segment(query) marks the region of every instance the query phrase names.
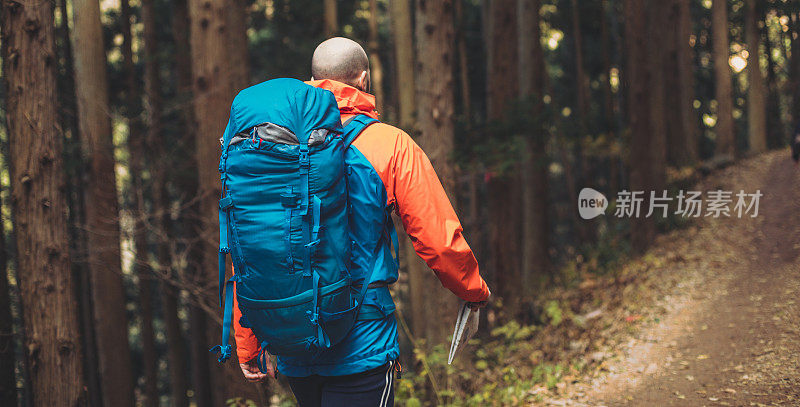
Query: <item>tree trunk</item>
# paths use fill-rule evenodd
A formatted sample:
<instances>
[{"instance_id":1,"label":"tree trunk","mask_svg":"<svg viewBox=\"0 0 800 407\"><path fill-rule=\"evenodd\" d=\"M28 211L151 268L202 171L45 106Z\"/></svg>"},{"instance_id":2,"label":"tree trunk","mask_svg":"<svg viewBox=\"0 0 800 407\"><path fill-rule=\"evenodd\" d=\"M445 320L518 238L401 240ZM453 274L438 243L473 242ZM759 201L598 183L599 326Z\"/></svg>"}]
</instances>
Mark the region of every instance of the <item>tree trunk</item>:
<instances>
[{"instance_id":1,"label":"tree trunk","mask_svg":"<svg viewBox=\"0 0 800 407\"><path fill-rule=\"evenodd\" d=\"M669 2L648 2L647 7L649 45L647 49L647 59L649 74L650 122L649 139L648 143L651 171L651 178L643 186L647 196L651 190L659 193L666 187L667 135L667 109L667 102L666 98L667 84L664 80L667 75L667 65L670 60L669 56L662 51L669 48L669 43L674 42L673 32L662 28L670 23L667 18L669 7ZM655 231L655 219L651 217L653 225L653 231Z\"/></svg>"},{"instance_id":2,"label":"tree trunk","mask_svg":"<svg viewBox=\"0 0 800 407\"><path fill-rule=\"evenodd\" d=\"M394 48L396 63L396 74L397 82L395 86L398 94L399 114L399 124L405 131L412 131L414 127L415 107L414 60L410 4L408 0L390 0L392 29L394 38Z\"/></svg>"},{"instance_id":3,"label":"tree trunk","mask_svg":"<svg viewBox=\"0 0 800 407\"><path fill-rule=\"evenodd\" d=\"M467 196L468 206L462 205L465 215L467 234L473 250L477 258L482 258L484 237L484 229L485 223L481 221L481 212L484 208L481 204L481 192L480 185L483 181L485 171L484 166L480 163L475 154L471 154L470 161L465 176L467 185L459 184L459 189L466 187L467 193L460 196ZM470 78L470 70L468 58L467 44L464 33L467 29L463 10L465 0L454 0L456 28L456 41L458 54L460 95L456 100L461 102L461 115L467 132L471 132L473 128L473 117L472 96Z\"/></svg>"},{"instance_id":4,"label":"tree trunk","mask_svg":"<svg viewBox=\"0 0 800 407\"><path fill-rule=\"evenodd\" d=\"M11 311L10 293L9 288L8 252L6 246L6 235L4 222L0 222L0 274L0 318L0 405L9 406L17 406L17 401L16 382L15 373L16 363L15 356L14 323ZM4 156L2 162L7 163L8 157ZM0 208L2 208L2 202L0 199ZM7 20L3 20L4 24Z\"/></svg>"},{"instance_id":5,"label":"tree trunk","mask_svg":"<svg viewBox=\"0 0 800 407\"><path fill-rule=\"evenodd\" d=\"M145 198L144 168L145 164L145 139L144 128L141 118L141 100L140 85L136 73L132 47L131 12L128 0L120 0L121 31L123 38L122 53L126 92L126 113L129 131L128 136L129 161L131 177L130 189L134 197L134 216L135 220L133 236L135 256L134 265L134 274L138 276L139 308L142 353L144 406L151 407L158 405L158 384L157 355L153 322L152 272L149 266L146 221L147 216Z\"/></svg>"},{"instance_id":6,"label":"tree trunk","mask_svg":"<svg viewBox=\"0 0 800 407\"><path fill-rule=\"evenodd\" d=\"M178 183L181 197L186 206L180 215L180 220L187 243L187 270L179 270L179 276L194 285L201 287L208 283L208 270L203 268L203 257L206 246L202 244L203 232L198 186L198 178L195 174L189 175L191 170L198 168L196 154L187 154L184 158L183 168L188 176L181 178ZM181 147L186 151L197 151L195 130L198 126L195 121L192 100L193 87L192 62L189 37L190 27L188 0L175 0L174 5L173 20L173 35L176 45L175 64L176 80L179 97L179 107L182 113L183 125L187 130L182 134ZM210 358L208 352L210 345L206 338L207 316L202 308L194 301L189 301L189 360L191 360L191 378L195 404L199 407L212 407L211 375L208 362ZM171 346L171 364L180 357Z\"/></svg>"},{"instance_id":7,"label":"tree trunk","mask_svg":"<svg viewBox=\"0 0 800 407\"><path fill-rule=\"evenodd\" d=\"M756 0L746 0L745 25L745 31L747 47L749 54L747 68L749 85L747 97L748 109L748 129L749 149L751 153L756 154L766 151L767 145L767 125L766 121L767 107L767 97L765 81L760 65L761 54L760 50L761 36L758 27L759 16L756 9Z\"/></svg>"},{"instance_id":8,"label":"tree trunk","mask_svg":"<svg viewBox=\"0 0 800 407\"><path fill-rule=\"evenodd\" d=\"M219 156L219 138L227 121L230 104L230 78L227 63L228 50L225 6L227 0L189 0L190 35L192 58L194 113L196 120L195 138L200 208L201 241L197 242L203 254L198 263L198 273L197 283L204 288L198 301L212 303L217 291L217 253L216 238L218 234L217 200L220 195L220 183L217 169ZM206 368L210 374L210 383L219 383L225 372L207 351L205 355L193 353L198 369ZM192 332L192 334L205 335L207 349L220 341L219 328L214 326L206 326L203 332ZM224 404L223 389L216 385L210 391L211 405L216 406ZM195 323L194 329L199 328L202 323L199 315L194 315ZM203 312L199 309L192 312Z\"/></svg>"},{"instance_id":9,"label":"tree trunk","mask_svg":"<svg viewBox=\"0 0 800 407\"><path fill-rule=\"evenodd\" d=\"M580 123L581 131L585 132L587 128L586 118L589 104L588 98L589 98L588 80L585 73L583 58L583 46L580 17L580 9L577 0L571 0L572 11L571 15L572 19L572 27L574 40L575 68L576 104L576 109ZM581 133L581 137L585 134Z\"/></svg>"},{"instance_id":10,"label":"tree trunk","mask_svg":"<svg viewBox=\"0 0 800 407\"><path fill-rule=\"evenodd\" d=\"M128 328L121 268L118 200L116 188L114 155L112 144L107 75L98 0L75 0L73 4L75 64L76 89L78 104L79 129L84 146L84 152L90 167L86 187L88 259L92 283L92 296L101 389L105 406L133 406L134 402L132 369L128 336Z\"/></svg>"},{"instance_id":11,"label":"tree trunk","mask_svg":"<svg viewBox=\"0 0 800 407\"><path fill-rule=\"evenodd\" d=\"M763 21L762 32L768 64L767 75L768 106L767 113L768 118L767 122L768 140L767 139L768 148L777 148L784 145L786 141L784 135L785 127L780 101L780 94L778 89L776 69L778 64L773 54L774 46L769 34L770 30L765 17ZM780 48L784 48L781 44Z\"/></svg>"},{"instance_id":12,"label":"tree trunk","mask_svg":"<svg viewBox=\"0 0 800 407\"><path fill-rule=\"evenodd\" d=\"M370 66L371 84L372 91L376 98L376 105L377 111L381 114L385 113L383 109L385 101L383 82L383 69L380 58L380 52L378 26L378 9L377 0L370 0L369 3L370 10L368 22L369 30L369 41L368 45Z\"/></svg>"},{"instance_id":13,"label":"tree trunk","mask_svg":"<svg viewBox=\"0 0 800 407\"><path fill-rule=\"evenodd\" d=\"M800 89L800 16L796 6L791 5L789 14L790 20L789 27L789 31L786 35L790 41L790 46L791 58L787 58L785 46L781 47L784 53L784 59L789 59L789 75L788 73L789 82L788 91L792 100L791 111L791 132L800 120L800 92L797 91ZM786 44L782 35L781 44ZM784 35L782 29L780 34Z\"/></svg>"},{"instance_id":14,"label":"tree trunk","mask_svg":"<svg viewBox=\"0 0 800 407\"><path fill-rule=\"evenodd\" d=\"M619 143L618 132L616 126L616 112L612 87L610 78L612 66L611 61L611 38L608 20L609 7L608 0L603 0L600 18L601 24L601 43L603 70L603 107L605 119L605 128L608 133L608 140L611 146ZM609 151L608 163L609 167L609 185L608 190L611 194L615 194L619 190L620 168L620 160L615 150Z\"/></svg>"},{"instance_id":15,"label":"tree trunk","mask_svg":"<svg viewBox=\"0 0 800 407\"><path fill-rule=\"evenodd\" d=\"M510 315L514 314L518 305L521 273L521 253L522 229L519 221L522 217L522 201L520 189L521 184L519 168L515 164L511 174L494 174L487 187L489 200L489 212L494 218L489 228L490 251L493 263L491 267L492 278L497 289L495 293L501 297ZM507 118L506 112L519 94L518 81L517 11L516 0L493 0L488 4L487 27L487 78L491 78L487 83L487 108L489 121L504 122ZM506 135L494 134L499 143L504 143ZM506 159L516 160L521 157L511 156Z\"/></svg>"},{"instance_id":16,"label":"tree trunk","mask_svg":"<svg viewBox=\"0 0 800 407\"><path fill-rule=\"evenodd\" d=\"M184 126L194 126L192 103L191 105L192 83L191 58L190 52L189 29L190 24L188 10L188 0L173 0L172 30L173 40L175 44L175 73L178 97L179 108L185 121ZM186 131L185 138L192 140L188 145L193 145L194 136L192 131Z\"/></svg>"},{"instance_id":17,"label":"tree trunk","mask_svg":"<svg viewBox=\"0 0 800 407\"><path fill-rule=\"evenodd\" d=\"M33 398L27 401L33 406L53 406L60 405L79 406L87 404L82 365L77 302L69 255L66 199L62 152L62 136L58 130L56 104L46 102L57 100L56 87L53 12L51 2L20 1L3 3L1 16L3 73L6 89L6 116L9 141L11 204L16 236L17 262L16 268L22 312L25 358L30 380L28 384Z\"/></svg>"},{"instance_id":18,"label":"tree trunk","mask_svg":"<svg viewBox=\"0 0 800 407\"><path fill-rule=\"evenodd\" d=\"M726 0L712 0L712 29L713 61L715 77L715 96L717 103L717 120L715 128L716 138L716 145L715 154L720 155L725 155L733 158L736 153L736 143L733 116L733 98L732 77L729 65L729 51L727 5Z\"/></svg>"},{"instance_id":19,"label":"tree trunk","mask_svg":"<svg viewBox=\"0 0 800 407\"><path fill-rule=\"evenodd\" d=\"M471 126L472 119L471 94L470 87L469 70L466 41L464 37L464 33L466 29L463 12L463 4L464 0L454 0L455 8L456 30L456 40L459 59L459 75L463 117L467 127Z\"/></svg>"},{"instance_id":20,"label":"tree trunk","mask_svg":"<svg viewBox=\"0 0 800 407\"><path fill-rule=\"evenodd\" d=\"M86 163L82 156L80 133L78 129L73 53L69 24L69 16L67 0L59 0L58 6L61 17L61 23L58 34L61 38L62 54L64 70L59 90L62 127L70 136L64 138L64 149L66 182L69 212L68 223L70 238L70 256L78 290L78 305L80 320L82 352L84 356L83 364L87 385L89 405L98 406L102 404L102 395L100 389L100 382L93 324L91 297L91 281L87 261L88 252L86 231L85 194Z\"/></svg>"},{"instance_id":21,"label":"tree trunk","mask_svg":"<svg viewBox=\"0 0 800 407\"><path fill-rule=\"evenodd\" d=\"M510 103L518 93L517 85L518 71L516 12L516 4L514 0L490 0L486 18L488 27L487 42L487 53L488 73L487 77L492 79L487 85L487 112L489 120L502 120Z\"/></svg>"},{"instance_id":22,"label":"tree trunk","mask_svg":"<svg viewBox=\"0 0 800 407\"><path fill-rule=\"evenodd\" d=\"M628 83L629 113L631 139L629 164L630 168L630 191L648 191L653 189L652 180L654 175L651 158L653 150L649 145L651 137L651 128L649 124L652 119L650 106L652 99L650 95L651 71L648 63L648 17L647 10L642 0L625 0L624 4L625 14L625 36L627 48L627 56L626 75L622 78ZM641 252L649 245L655 235L655 225L652 218L644 218L643 213L631 220L631 242L634 250Z\"/></svg>"},{"instance_id":23,"label":"tree trunk","mask_svg":"<svg viewBox=\"0 0 800 407\"><path fill-rule=\"evenodd\" d=\"M452 0L445 0L437 2L418 0L416 6L417 61L415 82L417 87L416 99L418 108L417 123L419 131L418 142L430 159L451 201L455 204L455 168L450 159L454 144L454 91L453 64L454 28ZM433 273L423 273L427 282L423 283L426 303L427 338L432 343L436 343L447 337L449 326L440 323L457 307L455 297L451 295L444 295L439 291L441 284L435 281Z\"/></svg>"},{"instance_id":24,"label":"tree trunk","mask_svg":"<svg viewBox=\"0 0 800 407\"><path fill-rule=\"evenodd\" d=\"M337 7L336 0L324 0L324 30L326 37L330 38L330 37L336 36L339 30L338 25Z\"/></svg>"},{"instance_id":25,"label":"tree trunk","mask_svg":"<svg viewBox=\"0 0 800 407\"><path fill-rule=\"evenodd\" d=\"M540 0L518 0L519 89L519 98L529 100L532 104L531 116L536 120L533 126L525 136L521 175L523 240L522 259L522 288L526 296L533 296L533 276L537 271L540 275L549 276L550 265L548 252L549 240L548 209L548 174L546 146L547 137L541 120L544 76L544 65L539 20Z\"/></svg>"},{"instance_id":26,"label":"tree trunk","mask_svg":"<svg viewBox=\"0 0 800 407\"><path fill-rule=\"evenodd\" d=\"M391 20L394 39L394 48L396 63L396 82L395 87L398 91L398 117L400 127L413 134L416 127L415 120L416 107L415 98L414 57L411 17L411 8L408 0L391 0L389 4L391 8ZM406 264L409 282L409 304L411 311L411 328L416 336L424 336L426 331L426 293L425 286L429 281L427 266L423 260L417 256L412 243L409 239L402 239L403 251Z\"/></svg>"},{"instance_id":27,"label":"tree trunk","mask_svg":"<svg viewBox=\"0 0 800 407\"><path fill-rule=\"evenodd\" d=\"M232 62L228 58L229 54L230 18L226 16L227 0L189 0L189 7L192 61L194 112L196 120L196 155L198 174L201 238L198 249L203 251L198 266L201 271L197 279L202 293L198 301L213 304L217 293L218 255L218 198L220 194L220 183L218 169L220 149L218 139L224 130L233 97L230 76ZM211 406L223 405L230 396L254 400L260 399L255 387L243 380L238 364L232 361L223 365L218 363L207 351L202 355L199 346L192 353L199 370L206 366L210 374L211 383L225 383L211 388ZM206 344L219 343L221 330L219 325L215 324L201 332L206 336ZM203 324L199 319L201 310L193 310L193 334L201 334L194 329L201 329Z\"/></svg>"},{"instance_id":28,"label":"tree trunk","mask_svg":"<svg viewBox=\"0 0 800 407\"><path fill-rule=\"evenodd\" d=\"M686 149L683 139L680 103L680 93L681 87L680 82L678 61L678 50L683 45L679 38L678 27L679 12L677 0L667 0L662 8L665 14L662 19L664 23L661 29L665 38L662 42L664 48L661 52L663 61L673 61L667 66L658 68L662 75L658 80L663 82L663 88L664 104L674 107L663 112L667 137L672 141L666 145L668 162L673 165L677 165L678 159Z\"/></svg>"},{"instance_id":29,"label":"tree trunk","mask_svg":"<svg viewBox=\"0 0 800 407\"><path fill-rule=\"evenodd\" d=\"M571 0L572 33L574 41L575 67L575 101L578 124L578 130L576 146L574 153L576 160L575 167L577 171L578 181L582 184L593 184L592 176L594 169L594 158L584 154L581 140L589 134L589 128L588 117L590 92L589 87L589 79L585 72L583 44L580 15L580 7L577 0ZM595 240L598 220L580 220L572 218L578 220L576 227L580 243L590 243ZM577 200L570 204L577 210Z\"/></svg>"},{"instance_id":30,"label":"tree trunk","mask_svg":"<svg viewBox=\"0 0 800 407\"><path fill-rule=\"evenodd\" d=\"M178 313L178 300L177 293L173 284L176 276L172 274L170 253L168 243L171 239L169 223L169 198L167 192L166 167L165 151L161 133L162 127L161 119L162 105L160 92L161 84L157 54L158 47L154 5L154 0L142 0L142 13L144 44L144 52L147 129L146 143L150 146L151 156L149 160L152 190L152 203L158 247L157 254L157 263L164 271L162 275L167 278L161 284L162 309L166 334L172 407L188 407L187 386L187 376L185 372L187 368L185 345Z\"/></svg>"},{"instance_id":31,"label":"tree trunk","mask_svg":"<svg viewBox=\"0 0 800 407\"><path fill-rule=\"evenodd\" d=\"M681 126L677 129L679 137L674 141L682 148L673 156L675 164L684 165L694 163L698 157L698 118L693 106L694 98L694 57L693 50L690 44L690 39L692 32L692 25L690 5L690 0L677 0L677 39L673 39L677 45L676 61L678 76L679 95L677 100Z\"/></svg>"},{"instance_id":32,"label":"tree trunk","mask_svg":"<svg viewBox=\"0 0 800 407\"><path fill-rule=\"evenodd\" d=\"M229 2L226 14L227 18L228 36L229 40L227 48L229 52L231 87L234 95L250 85L250 70L248 46L247 24L248 18L247 0L226 0Z\"/></svg>"}]
</instances>

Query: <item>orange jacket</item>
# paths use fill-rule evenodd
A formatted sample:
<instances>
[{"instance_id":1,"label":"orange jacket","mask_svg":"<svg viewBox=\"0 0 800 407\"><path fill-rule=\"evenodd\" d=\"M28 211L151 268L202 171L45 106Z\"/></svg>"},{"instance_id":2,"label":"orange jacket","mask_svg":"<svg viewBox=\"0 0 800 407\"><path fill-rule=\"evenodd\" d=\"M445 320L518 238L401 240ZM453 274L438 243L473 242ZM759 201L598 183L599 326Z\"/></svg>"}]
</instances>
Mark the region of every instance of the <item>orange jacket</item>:
<instances>
[{"instance_id":1,"label":"orange jacket","mask_svg":"<svg viewBox=\"0 0 800 407\"><path fill-rule=\"evenodd\" d=\"M416 252L436 274L443 286L465 301L477 302L486 300L490 293L486 284L479 274L479 268L474 255L462 234L462 226L427 156L408 134L388 124L376 123L366 128L353 144L373 166L383 181L387 192L387 205L394 205L406 232L410 236ZM365 114L377 119L374 96L342 83L330 79L307 82L311 85L331 91L337 99L343 122L356 114ZM238 305L234 303L234 327L239 361L247 361L258 355L259 343L250 329L242 328L239 323L240 313Z\"/></svg>"}]
</instances>

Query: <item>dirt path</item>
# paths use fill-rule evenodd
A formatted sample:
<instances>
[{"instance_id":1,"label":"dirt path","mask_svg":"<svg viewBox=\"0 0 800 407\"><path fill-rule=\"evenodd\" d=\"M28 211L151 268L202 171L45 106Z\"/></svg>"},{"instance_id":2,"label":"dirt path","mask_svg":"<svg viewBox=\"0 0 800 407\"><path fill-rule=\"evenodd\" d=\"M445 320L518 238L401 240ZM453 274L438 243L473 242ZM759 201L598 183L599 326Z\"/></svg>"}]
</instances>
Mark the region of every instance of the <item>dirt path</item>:
<instances>
[{"instance_id":1,"label":"dirt path","mask_svg":"<svg viewBox=\"0 0 800 407\"><path fill-rule=\"evenodd\" d=\"M718 189L762 193L758 218L733 218L707 221L692 238L691 246L701 254L684 266L697 269L687 287L664 303L667 310L658 322L645 328L624 345L624 357L610 363L609 374L593 383L578 383L569 397L553 404L602 406L752 406L773 405L800 406L800 246L800 170L793 167L785 151L768 154L748 160L714 177L703 186L705 190Z\"/></svg>"}]
</instances>

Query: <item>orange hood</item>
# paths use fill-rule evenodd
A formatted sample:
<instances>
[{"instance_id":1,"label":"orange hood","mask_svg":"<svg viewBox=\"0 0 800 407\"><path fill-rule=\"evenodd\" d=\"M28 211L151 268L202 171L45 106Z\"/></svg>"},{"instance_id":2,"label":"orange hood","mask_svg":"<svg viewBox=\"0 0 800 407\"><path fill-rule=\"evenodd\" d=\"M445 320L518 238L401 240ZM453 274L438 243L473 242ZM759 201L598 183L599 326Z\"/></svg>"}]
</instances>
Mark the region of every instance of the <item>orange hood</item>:
<instances>
[{"instance_id":1,"label":"orange hood","mask_svg":"<svg viewBox=\"0 0 800 407\"><path fill-rule=\"evenodd\" d=\"M376 119L378 119L378 113L375 108L375 97L368 93L361 91L354 87L334 80L326 79L321 80L307 81L306 83L313 86L331 91L335 95L340 112L343 116L347 115L364 114Z\"/></svg>"}]
</instances>

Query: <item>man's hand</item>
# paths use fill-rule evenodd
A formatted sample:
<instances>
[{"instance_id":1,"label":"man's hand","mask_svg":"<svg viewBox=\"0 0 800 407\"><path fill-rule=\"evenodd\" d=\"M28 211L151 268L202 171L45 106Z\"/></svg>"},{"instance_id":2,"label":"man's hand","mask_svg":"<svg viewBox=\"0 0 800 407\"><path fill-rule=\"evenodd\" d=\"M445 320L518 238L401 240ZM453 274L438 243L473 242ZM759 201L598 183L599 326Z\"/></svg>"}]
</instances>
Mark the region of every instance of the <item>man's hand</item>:
<instances>
[{"instance_id":1,"label":"man's hand","mask_svg":"<svg viewBox=\"0 0 800 407\"><path fill-rule=\"evenodd\" d=\"M248 381L253 382L260 382L267 378L268 376L274 378L276 377L275 372L275 368L271 361L267 364L267 373L262 373L258 367L255 358L245 363L240 363L240 367L242 371L244 376Z\"/></svg>"},{"instance_id":2,"label":"man's hand","mask_svg":"<svg viewBox=\"0 0 800 407\"><path fill-rule=\"evenodd\" d=\"M491 293L490 291L489 295L486 300L478 302L469 302L468 304L470 308L472 311L476 311L481 308L484 308L488 303L490 296L491 298Z\"/></svg>"}]
</instances>

